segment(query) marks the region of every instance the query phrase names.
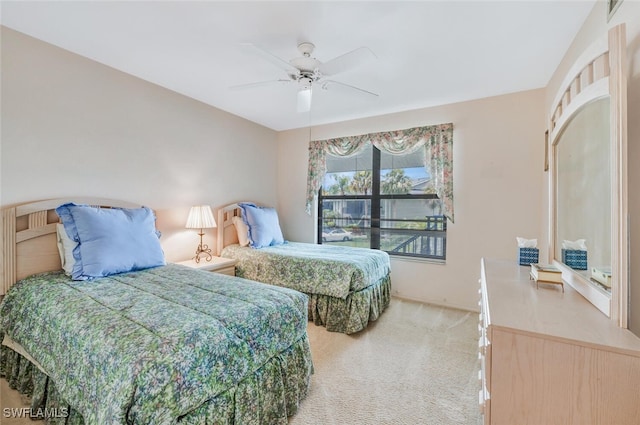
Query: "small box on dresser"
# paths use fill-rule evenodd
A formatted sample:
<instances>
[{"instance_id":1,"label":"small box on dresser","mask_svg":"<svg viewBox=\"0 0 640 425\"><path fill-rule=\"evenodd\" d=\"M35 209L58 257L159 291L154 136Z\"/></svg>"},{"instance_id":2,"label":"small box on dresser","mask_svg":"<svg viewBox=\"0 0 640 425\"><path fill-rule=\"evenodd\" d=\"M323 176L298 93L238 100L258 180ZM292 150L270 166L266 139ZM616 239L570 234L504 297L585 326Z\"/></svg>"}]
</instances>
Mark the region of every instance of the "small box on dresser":
<instances>
[{"instance_id":1,"label":"small box on dresser","mask_svg":"<svg viewBox=\"0 0 640 425\"><path fill-rule=\"evenodd\" d=\"M583 250L574 250L562 249L561 253L562 257L562 262L572 268L576 270L587 270L587 251Z\"/></svg>"},{"instance_id":2,"label":"small box on dresser","mask_svg":"<svg viewBox=\"0 0 640 425\"><path fill-rule=\"evenodd\" d=\"M518 255L518 261L519 265L529 265L533 263L538 263L539 253L538 248L519 248Z\"/></svg>"}]
</instances>

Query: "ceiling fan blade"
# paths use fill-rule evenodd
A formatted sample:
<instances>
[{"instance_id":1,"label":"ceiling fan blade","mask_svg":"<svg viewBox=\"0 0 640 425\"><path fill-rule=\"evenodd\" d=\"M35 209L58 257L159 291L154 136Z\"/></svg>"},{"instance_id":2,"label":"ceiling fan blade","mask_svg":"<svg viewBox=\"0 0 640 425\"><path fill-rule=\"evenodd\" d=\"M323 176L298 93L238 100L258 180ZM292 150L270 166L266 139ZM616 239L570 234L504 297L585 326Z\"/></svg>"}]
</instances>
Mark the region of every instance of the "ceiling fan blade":
<instances>
[{"instance_id":1,"label":"ceiling fan blade","mask_svg":"<svg viewBox=\"0 0 640 425\"><path fill-rule=\"evenodd\" d=\"M377 58L375 54L367 47L361 47L330 60L320 65L319 69L322 74L328 76L343 72L361 65L373 59Z\"/></svg>"},{"instance_id":2,"label":"ceiling fan blade","mask_svg":"<svg viewBox=\"0 0 640 425\"><path fill-rule=\"evenodd\" d=\"M332 80L324 80L322 84L321 83L321 88L325 90L329 90L331 86L335 85L335 86L352 91L355 91L359 93L368 95L374 97L379 97L379 95L375 93L347 84L338 81Z\"/></svg>"},{"instance_id":3,"label":"ceiling fan blade","mask_svg":"<svg viewBox=\"0 0 640 425\"><path fill-rule=\"evenodd\" d=\"M230 85L229 89L234 90L240 90L254 88L258 87L271 86L277 84L289 84L294 80L284 79L279 79L277 80L272 80L243 84L231 86Z\"/></svg>"},{"instance_id":4,"label":"ceiling fan blade","mask_svg":"<svg viewBox=\"0 0 640 425\"><path fill-rule=\"evenodd\" d=\"M266 60L270 62L279 68L285 71L290 75L299 75L300 71L292 65L287 61L256 45L251 43L241 43L241 46L246 50L253 53L257 54Z\"/></svg>"},{"instance_id":5,"label":"ceiling fan blade","mask_svg":"<svg viewBox=\"0 0 640 425\"><path fill-rule=\"evenodd\" d=\"M301 113L310 111L311 107L312 91L311 87L307 89L299 90L297 97L297 112Z\"/></svg>"}]
</instances>

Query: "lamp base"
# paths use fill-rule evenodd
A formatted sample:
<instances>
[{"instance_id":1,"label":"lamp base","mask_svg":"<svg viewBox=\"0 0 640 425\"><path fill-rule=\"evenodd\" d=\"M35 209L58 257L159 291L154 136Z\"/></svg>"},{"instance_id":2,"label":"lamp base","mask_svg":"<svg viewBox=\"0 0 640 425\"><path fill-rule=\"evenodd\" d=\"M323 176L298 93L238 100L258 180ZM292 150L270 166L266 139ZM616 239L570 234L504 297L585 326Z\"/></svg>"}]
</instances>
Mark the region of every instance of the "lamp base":
<instances>
[{"instance_id":1,"label":"lamp base","mask_svg":"<svg viewBox=\"0 0 640 425\"><path fill-rule=\"evenodd\" d=\"M211 250L206 243L204 245L202 240L204 233L199 233L200 237L200 243L195 253L196 254L194 258L193 258L197 264L198 263L200 262L200 256L202 255L204 256L206 261L211 261L213 257Z\"/></svg>"},{"instance_id":2,"label":"lamp base","mask_svg":"<svg viewBox=\"0 0 640 425\"><path fill-rule=\"evenodd\" d=\"M195 262L198 263L200 262L200 256L203 255L206 261L211 261L213 257L212 252L211 254L211 249L209 249L207 245L200 245L196 251L196 255L194 258Z\"/></svg>"}]
</instances>

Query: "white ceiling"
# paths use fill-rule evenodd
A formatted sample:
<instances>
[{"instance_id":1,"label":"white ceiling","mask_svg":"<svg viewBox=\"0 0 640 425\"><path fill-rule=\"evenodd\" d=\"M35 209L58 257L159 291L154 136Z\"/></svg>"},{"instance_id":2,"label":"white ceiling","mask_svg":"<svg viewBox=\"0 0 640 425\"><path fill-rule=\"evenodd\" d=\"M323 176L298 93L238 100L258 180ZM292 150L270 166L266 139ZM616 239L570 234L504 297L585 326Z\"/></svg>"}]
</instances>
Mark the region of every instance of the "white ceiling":
<instances>
[{"instance_id":1,"label":"white ceiling","mask_svg":"<svg viewBox=\"0 0 640 425\"><path fill-rule=\"evenodd\" d=\"M2 0L0 18L3 25L271 128L281 130L340 121L462 101L545 86L596 0L539 1L421 1L281 2L153 1L15 2ZM268 61L241 48L240 43L254 43L288 61L298 55L297 43L310 40L317 46L313 56L323 62L362 46L370 48L378 58L366 65L334 76L335 80L378 93L377 99L336 90L314 90L312 109L307 113L296 113L296 85L279 85L232 91L230 86L253 82L286 78L286 73Z\"/></svg>"}]
</instances>

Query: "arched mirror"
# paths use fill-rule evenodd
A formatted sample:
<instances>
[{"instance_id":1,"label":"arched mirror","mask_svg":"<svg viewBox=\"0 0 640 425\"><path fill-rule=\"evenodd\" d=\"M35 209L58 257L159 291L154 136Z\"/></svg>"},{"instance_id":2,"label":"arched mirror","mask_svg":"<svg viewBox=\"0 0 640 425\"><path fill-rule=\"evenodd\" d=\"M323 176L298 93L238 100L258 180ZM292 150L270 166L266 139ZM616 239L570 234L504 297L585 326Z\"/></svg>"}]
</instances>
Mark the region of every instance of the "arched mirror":
<instances>
[{"instance_id":1,"label":"arched mirror","mask_svg":"<svg viewBox=\"0 0 640 425\"><path fill-rule=\"evenodd\" d=\"M550 141L552 145L551 169L552 173L551 198L551 259L563 272L563 279L622 327L627 327L627 314L626 303L628 292L626 177L626 85L624 76L626 43L624 24L609 30L608 37L595 43L576 63L562 86L564 90L558 94L551 120Z\"/></svg>"},{"instance_id":2,"label":"arched mirror","mask_svg":"<svg viewBox=\"0 0 640 425\"><path fill-rule=\"evenodd\" d=\"M606 96L592 101L584 106L573 115L559 136L555 145L556 169L556 244L554 257L570 267L589 283L609 297L611 292L611 283L608 276L611 272L611 197L610 134L610 97Z\"/></svg>"}]
</instances>

